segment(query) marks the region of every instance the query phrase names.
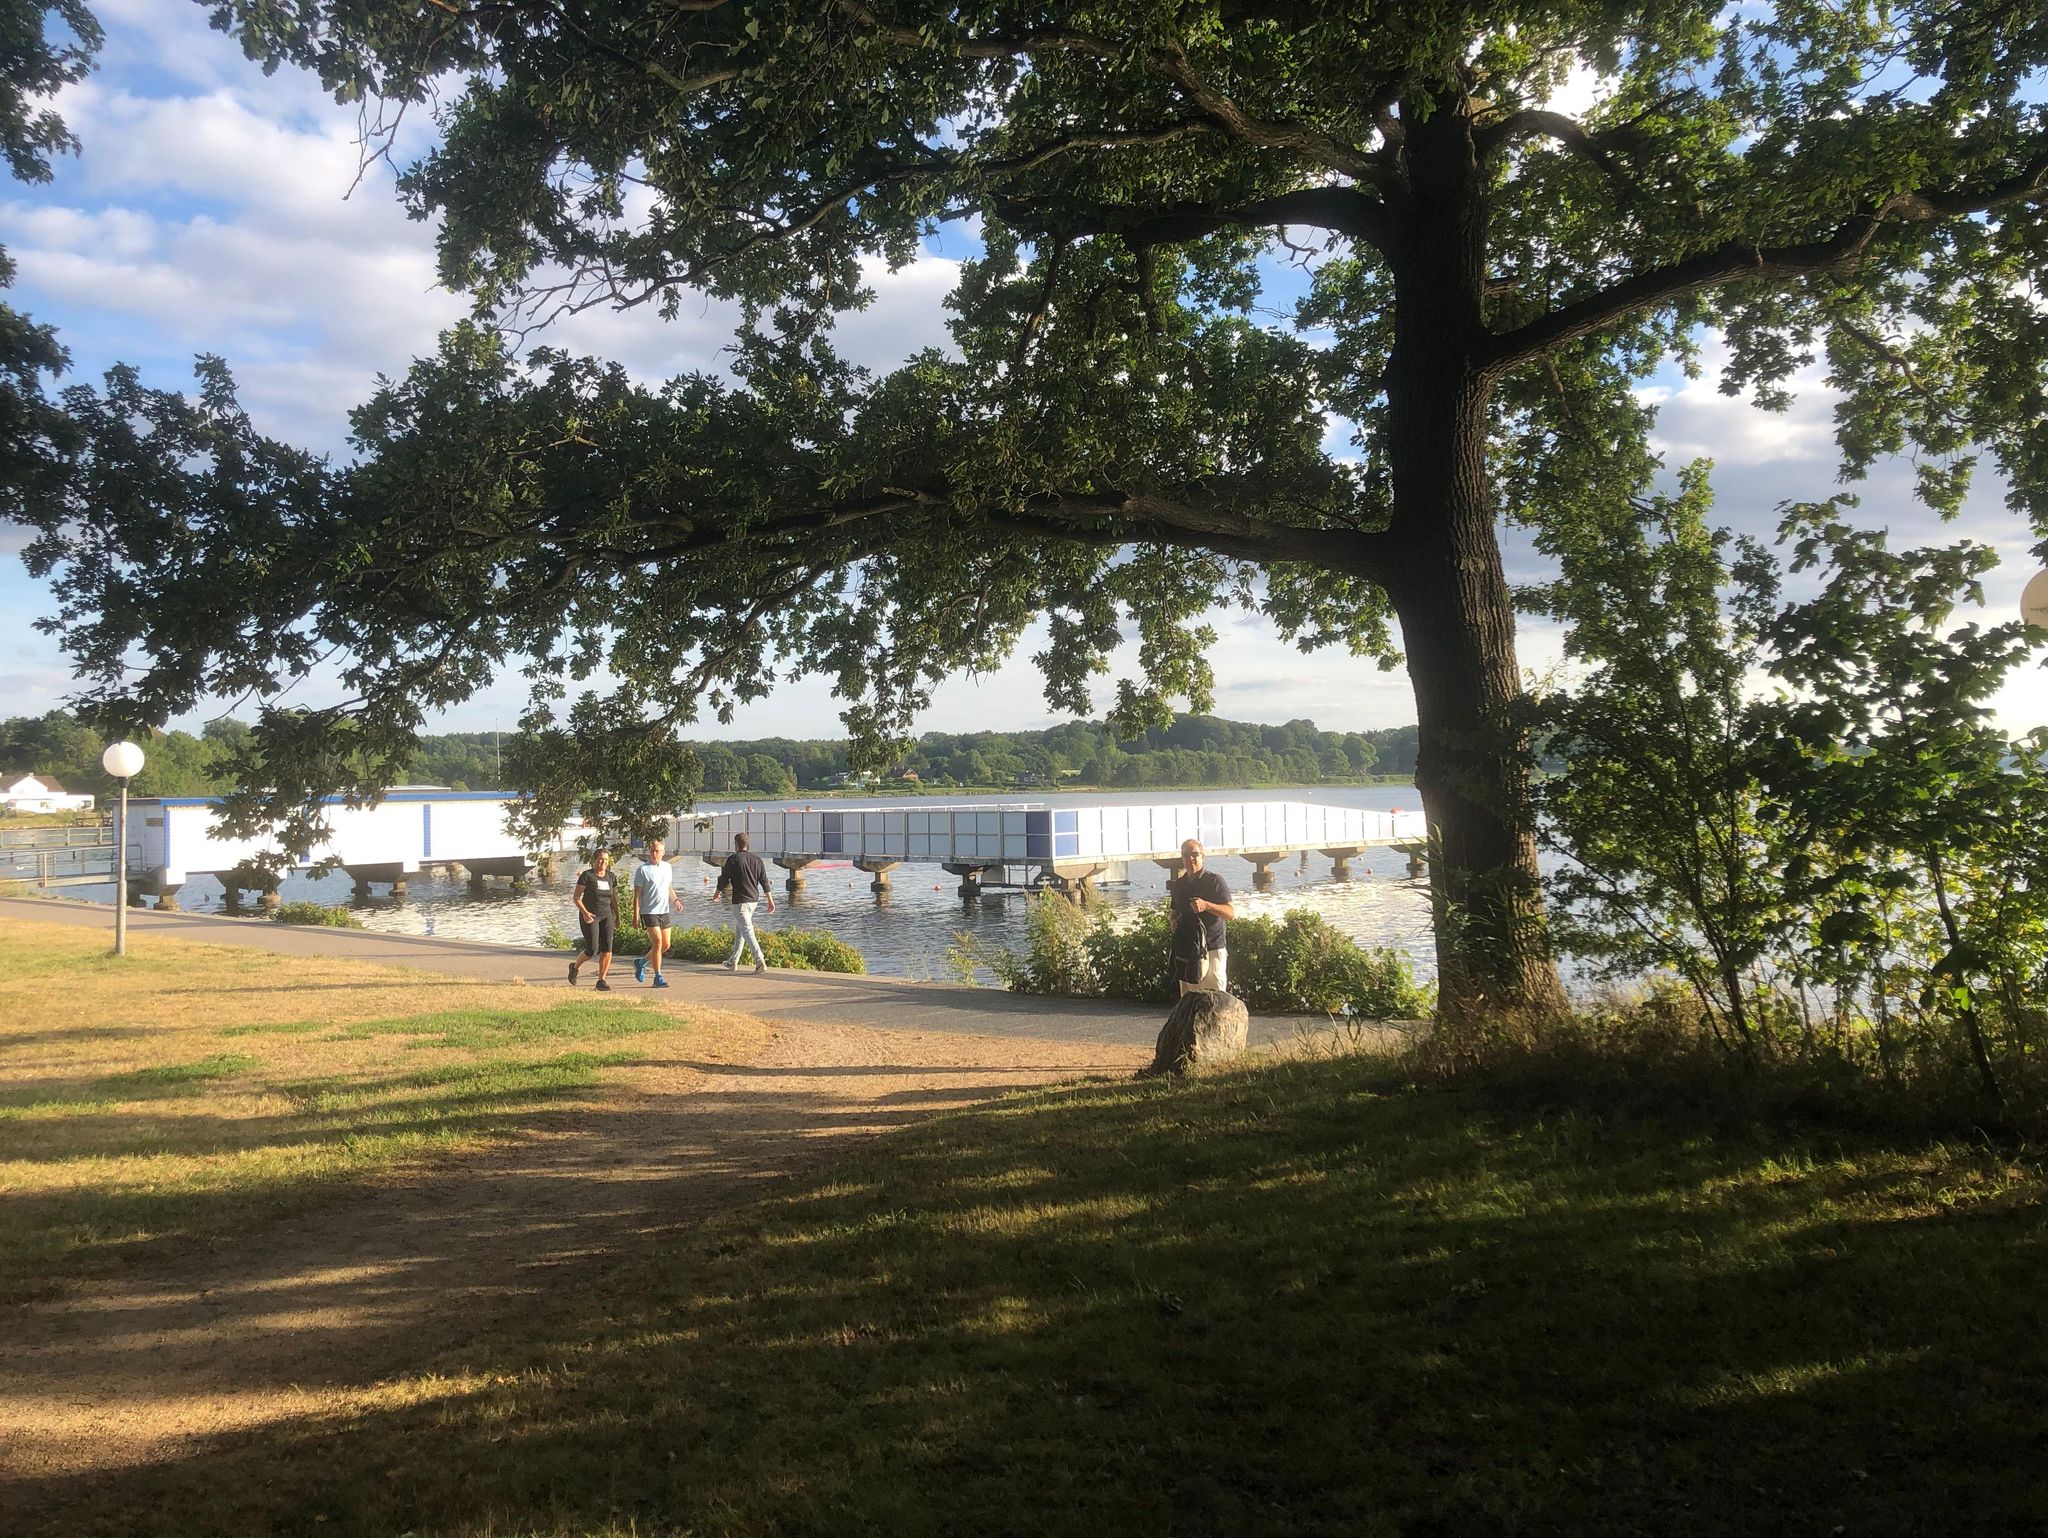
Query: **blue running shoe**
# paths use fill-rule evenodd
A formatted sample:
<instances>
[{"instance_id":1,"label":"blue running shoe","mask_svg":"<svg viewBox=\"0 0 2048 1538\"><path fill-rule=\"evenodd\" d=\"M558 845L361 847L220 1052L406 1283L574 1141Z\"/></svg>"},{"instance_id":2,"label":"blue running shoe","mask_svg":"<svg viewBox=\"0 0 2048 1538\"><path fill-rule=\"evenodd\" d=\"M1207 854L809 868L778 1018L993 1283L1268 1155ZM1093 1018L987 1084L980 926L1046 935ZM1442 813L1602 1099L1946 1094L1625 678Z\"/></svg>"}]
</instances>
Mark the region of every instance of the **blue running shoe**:
<instances>
[{"instance_id":1,"label":"blue running shoe","mask_svg":"<svg viewBox=\"0 0 2048 1538\"><path fill-rule=\"evenodd\" d=\"M634 973L636 981L644 983L646 979L646 957L635 957L634 962Z\"/></svg>"},{"instance_id":2,"label":"blue running shoe","mask_svg":"<svg viewBox=\"0 0 2048 1538\"><path fill-rule=\"evenodd\" d=\"M666 978L660 975L656 975L651 986L655 988L666 988L670 986Z\"/></svg>"}]
</instances>

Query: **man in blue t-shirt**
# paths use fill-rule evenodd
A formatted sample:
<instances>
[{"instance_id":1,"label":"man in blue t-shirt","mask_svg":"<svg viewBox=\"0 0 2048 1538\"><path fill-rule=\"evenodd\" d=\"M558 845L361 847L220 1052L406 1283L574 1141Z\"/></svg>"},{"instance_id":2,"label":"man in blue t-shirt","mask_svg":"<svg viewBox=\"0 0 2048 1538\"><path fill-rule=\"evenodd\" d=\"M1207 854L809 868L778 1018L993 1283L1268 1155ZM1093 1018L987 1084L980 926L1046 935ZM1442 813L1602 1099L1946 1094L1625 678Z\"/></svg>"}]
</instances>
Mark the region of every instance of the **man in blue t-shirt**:
<instances>
[{"instance_id":1,"label":"man in blue t-shirt","mask_svg":"<svg viewBox=\"0 0 2048 1538\"><path fill-rule=\"evenodd\" d=\"M647 860L635 869L632 880L635 910L640 924L649 936L650 948L648 956L635 959L635 980L645 982L650 961L653 974L652 986L659 989L669 986L662 972L662 959L667 946L668 932L674 900L673 871L665 862L663 841L658 837L648 840Z\"/></svg>"}]
</instances>

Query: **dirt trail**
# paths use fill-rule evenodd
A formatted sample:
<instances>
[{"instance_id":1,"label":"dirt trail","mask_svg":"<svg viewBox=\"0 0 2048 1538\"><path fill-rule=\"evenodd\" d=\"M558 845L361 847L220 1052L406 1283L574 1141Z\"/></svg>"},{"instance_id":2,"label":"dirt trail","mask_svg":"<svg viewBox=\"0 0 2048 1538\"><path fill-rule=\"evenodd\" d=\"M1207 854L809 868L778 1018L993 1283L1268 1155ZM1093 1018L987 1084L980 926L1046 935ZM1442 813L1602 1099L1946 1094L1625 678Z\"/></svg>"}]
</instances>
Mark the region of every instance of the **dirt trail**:
<instances>
[{"instance_id":1,"label":"dirt trail","mask_svg":"<svg viewBox=\"0 0 2048 1538\"><path fill-rule=\"evenodd\" d=\"M694 1016L684 1056L610 1074L604 1098L541 1118L519 1139L418 1172L312 1214L139 1266L129 1275L8 1310L0 1336L0 1509L59 1499L82 1479L182 1455L196 1442L301 1417L330 1416L421 1393L420 1371L481 1332L547 1311L553 1293L724 1208L747 1201L832 1156L845 1141L1015 1088L1094 1072L1129 1073L1147 1054L1122 1046L775 1022L709 1013Z\"/></svg>"}]
</instances>

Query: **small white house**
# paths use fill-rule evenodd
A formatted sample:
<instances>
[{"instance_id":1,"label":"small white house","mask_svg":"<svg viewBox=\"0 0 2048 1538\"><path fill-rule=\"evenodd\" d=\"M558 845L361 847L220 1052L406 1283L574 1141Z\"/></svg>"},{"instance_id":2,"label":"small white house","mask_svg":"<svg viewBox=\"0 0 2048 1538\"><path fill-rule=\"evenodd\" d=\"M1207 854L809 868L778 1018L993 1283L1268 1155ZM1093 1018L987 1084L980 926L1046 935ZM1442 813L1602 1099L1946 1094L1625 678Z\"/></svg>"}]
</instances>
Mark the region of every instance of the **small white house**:
<instances>
[{"instance_id":1,"label":"small white house","mask_svg":"<svg viewBox=\"0 0 2048 1538\"><path fill-rule=\"evenodd\" d=\"M0 773L0 811L16 813L49 813L93 810L93 795L69 793L53 776L28 773Z\"/></svg>"}]
</instances>

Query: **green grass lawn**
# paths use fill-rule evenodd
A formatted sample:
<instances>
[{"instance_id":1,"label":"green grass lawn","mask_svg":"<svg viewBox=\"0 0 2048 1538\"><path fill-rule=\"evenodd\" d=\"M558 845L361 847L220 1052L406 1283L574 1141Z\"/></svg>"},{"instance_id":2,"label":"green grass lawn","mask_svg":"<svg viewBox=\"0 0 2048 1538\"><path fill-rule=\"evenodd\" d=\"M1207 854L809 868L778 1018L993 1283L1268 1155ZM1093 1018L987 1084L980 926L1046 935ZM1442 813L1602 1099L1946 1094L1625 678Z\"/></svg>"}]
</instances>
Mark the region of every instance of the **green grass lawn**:
<instances>
[{"instance_id":1,"label":"green grass lawn","mask_svg":"<svg viewBox=\"0 0 2048 1538\"><path fill-rule=\"evenodd\" d=\"M2030 1533L2048 1526L2048 1238L2039 1159L1971 1144L1893 1143L1814 1130L1498 1107L1464 1091L1410 1089L1384 1060L1271 1063L1177 1084L1096 1083L1020 1096L867 1143L822 1183L728 1214L669 1247L595 1272L559 1293L519 1343L485 1340L421 1368L416 1403L210 1449L101 1493L113 1531L528 1534L1523 1534Z\"/></svg>"},{"instance_id":2,"label":"green grass lawn","mask_svg":"<svg viewBox=\"0 0 2048 1538\"><path fill-rule=\"evenodd\" d=\"M316 958L289 962L259 952L137 935L126 961L107 956L104 935L51 925L0 925L0 1306L52 1292L181 1242L250 1234L266 1222L535 1123L598 1092L604 1069L635 1060L635 1039L685 1028L682 1018L625 1000L583 998Z\"/></svg>"}]
</instances>

